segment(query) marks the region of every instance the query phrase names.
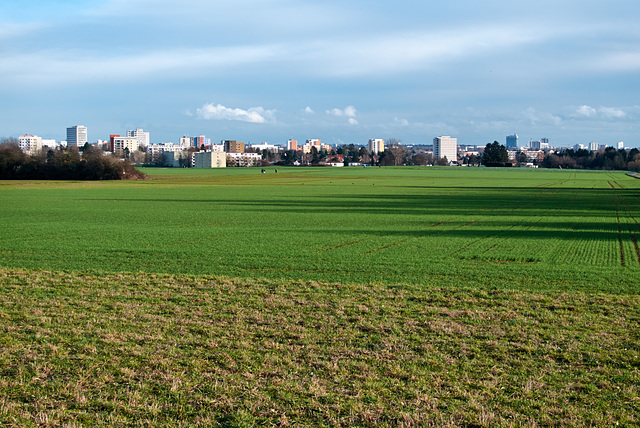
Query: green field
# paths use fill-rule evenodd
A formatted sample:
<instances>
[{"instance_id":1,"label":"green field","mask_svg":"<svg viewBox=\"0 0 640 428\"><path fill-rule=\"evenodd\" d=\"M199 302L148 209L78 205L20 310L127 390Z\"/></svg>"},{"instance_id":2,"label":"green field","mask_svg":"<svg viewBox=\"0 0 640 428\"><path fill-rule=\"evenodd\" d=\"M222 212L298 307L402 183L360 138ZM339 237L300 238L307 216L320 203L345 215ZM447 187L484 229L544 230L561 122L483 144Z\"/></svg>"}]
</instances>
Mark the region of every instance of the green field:
<instances>
[{"instance_id":1,"label":"green field","mask_svg":"<svg viewBox=\"0 0 640 428\"><path fill-rule=\"evenodd\" d=\"M637 241L640 237L640 181L622 174L592 172L421 168L282 169L262 174L256 169L192 170L148 169L151 179L143 182L53 183L4 183L0 188L0 212L4 225L0 233L0 266L48 269L185 274L211 274L241 277L308 280L487 286L535 289L555 288L618 291L636 290L640 261Z\"/></svg>"},{"instance_id":2,"label":"green field","mask_svg":"<svg viewBox=\"0 0 640 428\"><path fill-rule=\"evenodd\" d=\"M403 168L314 168L244 169L198 170L146 169L149 180L133 182L0 182L0 375L0 426L637 426L640 422L640 250L640 181L622 173L508 169L407 167Z\"/></svg>"}]
</instances>

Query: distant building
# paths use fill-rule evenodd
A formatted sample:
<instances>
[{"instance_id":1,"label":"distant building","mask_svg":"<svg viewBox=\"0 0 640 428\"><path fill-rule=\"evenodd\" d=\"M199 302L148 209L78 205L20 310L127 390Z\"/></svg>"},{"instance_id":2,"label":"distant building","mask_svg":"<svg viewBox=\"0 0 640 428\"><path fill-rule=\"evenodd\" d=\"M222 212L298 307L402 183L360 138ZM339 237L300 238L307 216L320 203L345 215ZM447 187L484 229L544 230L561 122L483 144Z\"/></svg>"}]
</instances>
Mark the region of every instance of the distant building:
<instances>
[{"instance_id":1,"label":"distant building","mask_svg":"<svg viewBox=\"0 0 640 428\"><path fill-rule=\"evenodd\" d=\"M622 150L620 149L624 149L624 142L621 141L617 143L617 149Z\"/></svg>"},{"instance_id":2,"label":"distant building","mask_svg":"<svg viewBox=\"0 0 640 428\"><path fill-rule=\"evenodd\" d=\"M262 155L258 153L231 152L228 152L224 154L230 159L234 161L236 166L245 167L253 166L257 166L262 159Z\"/></svg>"},{"instance_id":3,"label":"distant building","mask_svg":"<svg viewBox=\"0 0 640 428\"><path fill-rule=\"evenodd\" d=\"M514 133L515 134L509 135L506 138L506 146L507 150L517 150L518 146L518 135Z\"/></svg>"},{"instance_id":4,"label":"distant building","mask_svg":"<svg viewBox=\"0 0 640 428\"><path fill-rule=\"evenodd\" d=\"M222 144L224 147L224 151L228 153L244 153L245 149L245 144L242 142L238 142L235 140L224 140L223 139Z\"/></svg>"},{"instance_id":5,"label":"distant building","mask_svg":"<svg viewBox=\"0 0 640 428\"><path fill-rule=\"evenodd\" d=\"M34 135L20 135L19 138L19 146L22 151L29 154L34 154L41 150L43 145L42 144L42 138Z\"/></svg>"},{"instance_id":6,"label":"distant building","mask_svg":"<svg viewBox=\"0 0 640 428\"><path fill-rule=\"evenodd\" d=\"M249 148L261 151L266 150L276 153L279 151L280 147L272 144L267 143L263 143L261 144L253 144L249 145Z\"/></svg>"},{"instance_id":7,"label":"distant building","mask_svg":"<svg viewBox=\"0 0 640 428\"><path fill-rule=\"evenodd\" d=\"M433 139L433 154L436 159L442 159L446 158L450 162L457 162L457 138L453 138L449 136L441 136Z\"/></svg>"},{"instance_id":8,"label":"distant building","mask_svg":"<svg viewBox=\"0 0 640 428\"><path fill-rule=\"evenodd\" d=\"M598 151L599 149L599 144L596 142L590 142L588 146L590 151Z\"/></svg>"},{"instance_id":9,"label":"distant building","mask_svg":"<svg viewBox=\"0 0 640 428\"><path fill-rule=\"evenodd\" d=\"M127 137L132 137L137 139L139 148L141 146L146 147L150 145L150 136L149 132L142 131L144 130L140 128L139 129L131 130L127 130Z\"/></svg>"},{"instance_id":10,"label":"distant building","mask_svg":"<svg viewBox=\"0 0 640 428\"><path fill-rule=\"evenodd\" d=\"M46 147L53 148L57 146L59 144L57 144L55 139L42 139L42 147Z\"/></svg>"},{"instance_id":11,"label":"distant building","mask_svg":"<svg viewBox=\"0 0 640 428\"><path fill-rule=\"evenodd\" d=\"M290 139L288 140L287 141L287 150L292 150L297 151L298 149L297 140Z\"/></svg>"},{"instance_id":12,"label":"distant building","mask_svg":"<svg viewBox=\"0 0 640 428\"><path fill-rule=\"evenodd\" d=\"M549 149L549 146L548 139L542 139L538 141L530 141L529 146L531 150L544 150Z\"/></svg>"},{"instance_id":13,"label":"distant building","mask_svg":"<svg viewBox=\"0 0 640 428\"><path fill-rule=\"evenodd\" d=\"M67 129L67 147L75 147L79 148L84 146L88 142L87 135L87 127L80 125L69 127Z\"/></svg>"},{"instance_id":14,"label":"distant building","mask_svg":"<svg viewBox=\"0 0 640 428\"><path fill-rule=\"evenodd\" d=\"M159 157L165 153L172 152L178 152L185 151L189 148L186 146L178 145L170 142L168 143L150 144L146 146L147 150L147 154L151 156L153 160L157 160Z\"/></svg>"},{"instance_id":15,"label":"distant building","mask_svg":"<svg viewBox=\"0 0 640 428\"><path fill-rule=\"evenodd\" d=\"M113 139L113 153L119 156L122 156L138 151L138 147L139 147L137 138L133 137L126 137L115 136Z\"/></svg>"},{"instance_id":16,"label":"distant building","mask_svg":"<svg viewBox=\"0 0 640 428\"><path fill-rule=\"evenodd\" d=\"M205 135L199 135L201 136L191 138L191 143L190 145L199 149L200 149L204 146L205 148L212 145L212 141L211 139L204 136Z\"/></svg>"},{"instance_id":17,"label":"distant building","mask_svg":"<svg viewBox=\"0 0 640 428\"><path fill-rule=\"evenodd\" d=\"M384 152L384 140L382 139L369 139L368 144L368 152L376 154Z\"/></svg>"},{"instance_id":18,"label":"distant building","mask_svg":"<svg viewBox=\"0 0 640 428\"><path fill-rule=\"evenodd\" d=\"M205 152L193 152L192 165L195 168L222 168L226 167L227 154L223 152L214 152L209 151Z\"/></svg>"},{"instance_id":19,"label":"distant building","mask_svg":"<svg viewBox=\"0 0 640 428\"><path fill-rule=\"evenodd\" d=\"M322 143L320 139L308 139L305 143L302 148L303 153L307 154L311 153L313 148L314 148L319 152L323 151L327 152L331 152L331 147L329 145L323 144Z\"/></svg>"},{"instance_id":20,"label":"distant building","mask_svg":"<svg viewBox=\"0 0 640 428\"><path fill-rule=\"evenodd\" d=\"M174 168L185 167L191 165L190 154L188 151L178 151L172 152L168 151L163 153L163 162L165 166L176 167Z\"/></svg>"}]
</instances>

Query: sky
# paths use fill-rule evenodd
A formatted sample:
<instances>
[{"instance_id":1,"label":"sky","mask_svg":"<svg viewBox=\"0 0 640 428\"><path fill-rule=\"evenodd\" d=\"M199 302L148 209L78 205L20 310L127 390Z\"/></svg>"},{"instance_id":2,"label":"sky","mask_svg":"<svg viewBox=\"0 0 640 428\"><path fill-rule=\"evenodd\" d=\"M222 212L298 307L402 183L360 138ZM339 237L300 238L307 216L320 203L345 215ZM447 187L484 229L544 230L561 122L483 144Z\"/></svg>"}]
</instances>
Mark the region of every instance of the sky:
<instances>
[{"instance_id":1,"label":"sky","mask_svg":"<svg viewBox=\"0 0 640 428\"><path fill-rule=\"evenodd\" d=\"M496 140L504 145L506 135L518 133L520 146L545 137L556 147L593 142L611 145L623 140L628 147L640 147L640 3L636 0L542 0L522 2L491 0L408 1L350 0L50 0L2 0L0 8L0 138L31 134L64 141L67 126L86 125L90 142L138 128L150 132L151 142L176 142L184 135L204 135L216 142L227 139L257 144L264 142L284 145L289 138L301 141L317 138L328 144L365 144L370 138L395 139L407 144L431 144L435 136L448 135L458 138L458 144L485 145Z\"/></svg>"}]
</instances>

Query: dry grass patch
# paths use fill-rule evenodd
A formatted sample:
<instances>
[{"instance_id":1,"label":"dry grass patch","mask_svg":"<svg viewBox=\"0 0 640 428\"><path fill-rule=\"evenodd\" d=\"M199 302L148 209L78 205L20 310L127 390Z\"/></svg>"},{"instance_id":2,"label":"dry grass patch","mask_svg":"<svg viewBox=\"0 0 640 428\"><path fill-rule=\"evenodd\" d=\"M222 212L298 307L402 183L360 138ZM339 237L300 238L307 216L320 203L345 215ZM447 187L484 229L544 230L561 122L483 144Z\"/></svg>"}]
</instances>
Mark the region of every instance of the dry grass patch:
<instances>
[{"instance_id":1,"label":"dry grass patch","mask_svg":"<svg viewBox=\"0 0 640 428\"><path fill-rule=\"evenodd\" d=\"M160 426L534 426L637 425L640 421L638 390L640 386L640 297L636 295L592 294L577 292L539 292L400 285L327 283L140 274L105 275L1 269L0 282L0 424L7 426L100 426L125 425Z\"/></svg>"}]
</instances>

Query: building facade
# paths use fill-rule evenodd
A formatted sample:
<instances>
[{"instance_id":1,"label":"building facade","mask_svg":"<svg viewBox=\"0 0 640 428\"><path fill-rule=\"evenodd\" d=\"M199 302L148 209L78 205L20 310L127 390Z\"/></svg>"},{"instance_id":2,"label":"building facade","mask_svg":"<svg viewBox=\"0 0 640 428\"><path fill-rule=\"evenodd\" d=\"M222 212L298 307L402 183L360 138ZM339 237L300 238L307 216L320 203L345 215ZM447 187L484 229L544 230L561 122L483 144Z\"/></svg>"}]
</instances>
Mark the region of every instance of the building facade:
<instances>
[{"instance_id":1,"label":"building facade","mask_svg":"<svg viewBox=\"0 0 640 428\"><path fill-rule=\"evenodd\" d=\"M223 154L227 156L227 158L234 161L236 166L244 167L257 166L262 159L262 155L258 153L247 153L241 152L243 153L233 152L228 152Z\"/></svg>"},{"instance_id":2,"label":"building facade","mask_svg":"<svg viewBox=\"0 0 640 428\"><path fill-rule=\"evenodd\" d=\"M208 151L206 152L197 152L193 153L192 163L192 167L197 168L222 168L226 167L227 154L223 152L214 152Z\"/></svg>"},{"instance_id":3,"label":"building facade","mask_svg":"<svg viewBox=\"0 0 640 428\"><path fill-rule=\"evenodd\" d=\"M113 138L113 153L119 156L124 156L133 152L138 151L138 147L139 147L137 138L133 137L123 137L117 136Z\"/></svg>"},{"instance_id":4,"label":"building facade","mask_svg":"<svg viewBox=\"0 0 640 428\"><path fill-rule=\"evenodd\" d=\"M384 140L382 139L370 139L368 142L368 151L371 153L378 154L384 152Z\"/></svg>"},{"instance_id":5,"label":"building facade","mask_svg":"<svg viewBox=\"0 0 640 428\"><path fill-rule=\"evenodd\" d=\"M87 135L87 127L80 125L69 127L67 129L67 147L75 147L79 148L84 146L84 144L88 142Z\"/></svg>"},{"instance_id":6,"label":"building facade","mask_svg":"<svg viewBox=\"0 0 640 428\"><path fill-rule=\"evenodd\" d=\"M442 136L434 138L433 143L433 152L434 158L438 159L442 159L446 158L450 162L457 162L457 138L453 138L449 136Z\"/></svg>"},{"instance_id":7,"label":"building facade","mask_svg":"<svg viewBox=\"0 0 640 428\"><path fill-rule=\"evenodd\" d=\"M313 148L314 148L319 152L323 151L327 152L331 152L331 146L322 143L320 139L308 139L302 147L303 154L310 154Z\"/></svg>"},{"instance_id":8,"label":"building facade","mask_svg":"<svg viewBox=\"0 0 640 428\"><path fill-rule=\"evenodd\" d=\"M292 150L297 151L298 149L298 147L297 140L296 140L291 139L287 140L287 150Z\"/></svg>"},{"instance_id":9,"label":"building facade","mask_svg":"<svg viewBox=\"0 0 640 428\"><path fill-rule=\"evenodd\" d=\"M131 130L127 130L127 137L132 137L137 139L139 148L141 146L146 147L150 145L150 136L149 132L142 131L144 130L140 128L139 129Z\"/></svg>"},{"instance_id":10,"label":"building facade","mask_svg":"<svg viewBox=\"0 0 640 428\"><path fill-rule=\"evenodd\" d=\"M189 148L187 146L177 145L173 143L161 143L157 144L151 144L147 146L147 153L151 156L153 160L157 160L159 157L165 153L172 152L178 152L185 151Z\"/></svg>"},{"instance_id":11,"label":"building facade","mask_svg":"<svg viewBox=\"0 0 640 428\"><path fill-rule=\"evenodd\" d=\"M43 145L42 144L42 138L34 135L20 135L19 138L19 146L22 151L29 154L34 154L41 150Z\"/></svg>"},{"instance_id":12,"label":"building facade","mask_svg":"<svg viewBox=\"0 0 640 428\"><path fill-rule=\"evenodd\" d=\"M506 146L507 150L517 150L518 146L518 135L514 133L515 134L509 135L506 138Z\"/></svg>"},{"instance_id":13,"label":"building facade","mask_svg":"<svg viewBox=\"0 0 640 428\"><path fill-rule=\"evenodd\" d=\"M238 142L235 140L224 140L223 139L222 144L224 147L224 151L228 153L244 153L245 149L245 144L242 142Z\"/></svg>"}]
</instances>

